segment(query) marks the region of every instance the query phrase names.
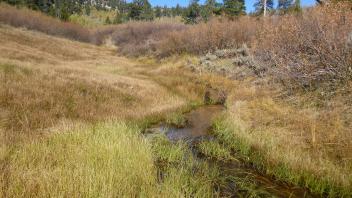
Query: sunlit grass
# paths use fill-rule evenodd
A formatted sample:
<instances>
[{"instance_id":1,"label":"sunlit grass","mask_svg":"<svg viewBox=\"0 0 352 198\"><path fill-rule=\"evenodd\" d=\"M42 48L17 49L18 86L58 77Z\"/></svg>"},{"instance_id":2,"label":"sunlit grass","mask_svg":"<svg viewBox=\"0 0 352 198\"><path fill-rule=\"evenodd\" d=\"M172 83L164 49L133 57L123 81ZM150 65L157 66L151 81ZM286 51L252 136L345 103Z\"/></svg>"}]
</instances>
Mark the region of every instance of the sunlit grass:
<instances>
[{"instance_id":1,"label":"sunlit grass","mask_svg":"<svg viewBox=\"0 0 352 198\"><path fill-rule=\"evenodd\" d=\"M329 137L326 130L333 126L340 117L338 115L332 116L328 120L323 116L316 116L322 113L328 113L325 111L314 110L306 107L301 109L287 103L285 105L275 100L274 94L265 88L259 89L247 87L244 82L241 88L235 94L231 95L227 103L228 111L226 115L215 122L213 133L216 137L224 146L236 152L238 156L244 160L255 164L257 168L266 174L272 175L281 180L290 182L308 188L315 193L326 196L334 197L339 196L351 196L351 166L348 159L343 163L339 163L335 155L348 156L350 153L344 152L335 153L338 151L343 151L341 145L335 144L331 145L325 142L334 141L342 141L346 131L341 124L339 128L334 128L334 139L328 139ZM311 116L314 112L315 116Z\"/></svg>"},{"instance_id":2,"label":"sunlit grass","mask_svg":"<svg viewBox=\"0 0 352 198\"><path fill-rule=\"evenodd\" d=\"M155 193L156 179L155 177L156 171L153 164L153 159L149 144L140 136L137 129L121 123L110 124L101 124L91 127L84 128L53 135L49 138L44 140L39 140L32 143L21 146L10 158L5 170L2 174L1 180L7 183L7 187L3 193L8 197L34 196L39 197L82 197L109 197L126 195L135 196L149 195Z\"/></svg>"}]
</instances>

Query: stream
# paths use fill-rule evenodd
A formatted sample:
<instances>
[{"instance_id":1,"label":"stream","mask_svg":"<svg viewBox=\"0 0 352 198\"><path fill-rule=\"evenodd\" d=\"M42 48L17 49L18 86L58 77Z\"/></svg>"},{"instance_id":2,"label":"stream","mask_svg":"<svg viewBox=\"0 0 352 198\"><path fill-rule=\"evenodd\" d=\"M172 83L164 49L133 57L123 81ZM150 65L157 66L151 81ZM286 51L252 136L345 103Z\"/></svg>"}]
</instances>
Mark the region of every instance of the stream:
<instances>
[{"instance_id":1,"label":"stream","mask_svg":"<svg viewBox=\"0 0 352 198\"><path fill-rule=\"evenodd\" d=\"M241 161L221 162L208 159L204 159L204 156L198 155L197 149L193 145L205 139L210 140L215 138L208 134L211 129L213 119L220 115L225 109L223 105L206 105L198 108L184 115L187 121L186 127L181 128L173 127L163 123L154 126L148 129L150 131L159 131L159 133L164 133L170 141L174 142L181 141L186 141L192 149L194 153L194 156L200 160L206 160L210 165L219 167L220 170L223 175L234 177L241 179L246 179L251 178L252 183L258 191L265 191L264 196L270 195L270 197L288 197L292 198L311 197L318 197L313 195L306 189L279 181L270 176L262 174L252 166ZM234 189L237 185L230 181L223 194L229 195L231 197L238 197L238 191Z\"/></svg>"}]
</instances>

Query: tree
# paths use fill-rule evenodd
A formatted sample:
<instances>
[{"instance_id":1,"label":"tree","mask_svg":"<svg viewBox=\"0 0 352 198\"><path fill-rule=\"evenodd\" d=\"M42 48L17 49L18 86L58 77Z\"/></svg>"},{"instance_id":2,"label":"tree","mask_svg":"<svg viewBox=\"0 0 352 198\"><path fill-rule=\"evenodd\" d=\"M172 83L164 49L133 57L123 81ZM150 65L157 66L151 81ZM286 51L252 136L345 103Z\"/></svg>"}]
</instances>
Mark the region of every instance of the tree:
<instances>
[{"instance_id":1,"label":"tree","mask_svg":"<svg viewBox=\"0 0 352 198\"><path fill-rule=\"evenodd\" d=\"M218 16L222 15L223 11L223 9L224 5L222 3L216 2L215 5L215 9L213 10L213 14Z\"/></svg>"},{"instance_id":2,"label":"tree","mask_svg":"<svg viewBox=\"0 0 352 198\"><path fill-rule=\"evenodd\" d=\"M155 17L160 18L162 17L162 11L160 6L156 6L155 9L154 13L155 11Z\"/></svg>"},{"instance_id":3,"label":"tree","mask_svg":"<svg viewBox=\"0 0 352 198\"><path fill-rule=\"evenodd\" d=\"M245 4L244 0L224 0L224 10L226 14L227 15L231 17L237 16L245 14Z\"/></svg>"},{"instance_id":4,"label":"tree","mask_svg":"<svg viewBox=\"0 0 352 198\"><path fill-rule=\"evenodd\" d=\"M212 15L214 10L216 9L216 0L206 0L205 5L205 9Z\"/></svg>"},{"instance_id":5,"label":"tree","mask_svg":"<svg viewBox=\"0 0 352 198\"><path fill-rule=\"evenodd\" d=\"M199 4L199 0L191 0L189 5L185 12L184 16L183 14L183 19L186 24L194 24L198 23L198 22L201 17L201 9Z\"/></svg>"},{"instance_id":6,"label":"tree","mask_svg":"<svg viewBox=\"0 0 352 198\"><path fill-rule=\"evenodd\" d=\"M112 23L108 15L105 21L105 24L108 25Z\"/></svg>"},{"instance_id":7,"label":"tree","mask_svg":"<svg viewBox=\"0 0 352 198\"><path fill-rule=\"evenodd\" d=\"M211 16L213 16L213 13L215 9L216 3L216 1L214 0L206 0L205 4L202 8L201 11L201 15L204 21L208 21Z\"/></svg>"},{"instance_id":8,"label":"tree","mask_svg":"<svg viewBox=\"0 0 352 198\"><path fill-rule=\"evenodd\" d=\"M88 17L90 15L91 11L91 6L88 4L87 3L84 7L85 9L85 13Z\"/></svg>"},{"instance_id":9,"label":"tree","mask_svg":"<svg viewBox=\"0 0 352 198\"><path fill-rule=\"evenodd\" d=\"M171 17L171 11L165 4L164 7L162 9L162 16L167 17Z\"/></svg>"},{"instance_id":10,"label":"tree","mask_svg":"<svg viewBox=\"0 0 352 198\"><path fill-rule=\"evenodd\" d=\"M181 16L183 13L183 9L178 3L175 8L175 15L177 16Z\"/></svg>"},{"instance_id":11,"label":"tree","mask_svg":"<svg viewBox=\"0 0 352 198\"><path fill-rule=\"evenodd\" d=\"M300 0L295 0L295 1L294 5L295 3L294 8L294 12L299 13L302 11L301 8L301 4Z\"/></svg>"},{"instance_id":12,"label":"tree","mask_svg":"<svg viewBox=\"0 0 352 198\"><path fill-rule=\"evenodd\" d=\"M273 0L257 0L257 2L255 2L254 6L257 14L259 15L264 14L262 15L266 16L266 12L273 9Z\"/></svg>"},{"instance_id":13,"label":"tree","mask_svg":"<svg viewBox=\"0 0 352 198\"><path fill-rule=\"evenodd\" d=\"M279 14L283 14L294 11L295 9L295 0L279 0L278 3L277 9Z\"/></svg>"},{"instance_id":14,"label":"tree","mask_svg":"<svg viewBox=\"0 0 352 198\"><path fill-rule=\"evenodd\" d=\"M293 3L293 0L279 0L278 3L278 7L276 7L280 10L287 10L292 7Z\"/></svg>"},{"instance_id":15,"label":"tree","mask_svg":"<svg viewBox=\"0 0 352 198\"><path fill-rule=\"evenodd\" d=\"M151 5L148 0L134 0L130 5L129 15L128 13L129 18L136 20L151 20L154 18L154 14Z\"/></svg>"},{"instance_id":16,"label":"tree","mask_svg":"<svg viewBox=\"0 0 352 198\"><path fill-rule=\"evenodd\" d=\"M140 19L141 20L146 20L150 21L154 19L154 13L151 5L148 0L143 0L142 13Z\"/></svg>"}]
</instances>

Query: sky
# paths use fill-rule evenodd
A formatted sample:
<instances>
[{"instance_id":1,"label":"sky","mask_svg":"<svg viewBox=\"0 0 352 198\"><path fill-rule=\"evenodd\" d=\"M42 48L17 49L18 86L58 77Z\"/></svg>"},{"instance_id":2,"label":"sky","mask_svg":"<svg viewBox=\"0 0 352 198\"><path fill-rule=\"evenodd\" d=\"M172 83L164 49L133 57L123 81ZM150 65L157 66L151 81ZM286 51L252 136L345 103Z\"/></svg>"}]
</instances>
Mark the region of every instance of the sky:
<instances>
[{"instance_id":1,"label":"sky","mask_svg":"<svg viewBox=\"0 0 352 198\"><path fill-rule=\"evenodd\" d=\"M175 6L178 4L183 5L181 6L186 6L189 4L189 0L149 0L150 3L154 6L158 5L161 6L167 5L168 7ZM256 0L245 0L246 6L246 11L249 12L253 11L254 10L253 5L255 1ZM316 0L301 0L301 3L303 7L315 5ZM277 0L274 0L275 4L275 8L277 4ZM200 0L201 4L202 3L206 0ZM218 1L221 2L220 0Z\"/></svg>"}]
</instances>

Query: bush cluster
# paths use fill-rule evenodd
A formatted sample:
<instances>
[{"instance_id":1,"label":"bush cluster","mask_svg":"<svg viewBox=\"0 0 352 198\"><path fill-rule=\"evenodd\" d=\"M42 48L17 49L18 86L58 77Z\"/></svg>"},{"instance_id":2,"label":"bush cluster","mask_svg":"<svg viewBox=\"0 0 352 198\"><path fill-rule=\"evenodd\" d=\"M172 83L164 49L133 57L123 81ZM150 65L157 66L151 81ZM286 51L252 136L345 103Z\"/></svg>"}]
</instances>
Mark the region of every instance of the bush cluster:
<instances>
[{"instance_id":1,"label":"bush cluster","mask_svg":"<svg viewBox=\"0 0 352 198\"><path fill-rule=\"evenodd\" d=\"M3 4L0 7L0 23L11 25L17 27L23 27L28 29L33 30L39 31L51 35L58 36L66 38L83 42L92 42L92 35L90 30L76 24L67 22L63 22L59 20L41 13L24 8L22 9L18 9L14 7Z\"/></svg>"}]
</instances>

